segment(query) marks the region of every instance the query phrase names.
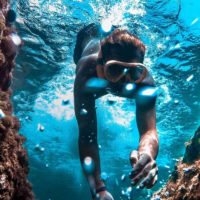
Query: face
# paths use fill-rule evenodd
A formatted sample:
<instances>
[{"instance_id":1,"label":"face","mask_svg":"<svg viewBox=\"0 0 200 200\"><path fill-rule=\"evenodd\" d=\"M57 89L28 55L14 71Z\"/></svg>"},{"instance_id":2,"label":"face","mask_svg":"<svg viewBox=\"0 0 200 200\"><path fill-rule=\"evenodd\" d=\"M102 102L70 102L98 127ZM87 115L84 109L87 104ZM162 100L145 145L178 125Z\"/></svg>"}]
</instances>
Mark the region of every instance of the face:
<instances>
[{"instance_id":1,"label":"face","mask_svg":"<svg viewBox=\"0 0 200 200\"><path fill-rule=\"evenodd\" d=\"M135 81L136 80L140 80L140 76L142 79L145 70L142 70L145 68L146 69L138 59L134 58L127 59L124 55L127 55L123 52L122 54L119 49L120 48L114 47L113 46L107 50L102 60L102 64L99 64L100 67L98 67L102 70L103 78L104 78L110 82L109 87L110 87L109 91L114 94L121 96L127 96L127 94L124 94L125 89L128 83L129 84L130 83L134 85ZM143 69L138 71L137 69L138 65L137 63L140 63L140 67L143 68ZM99 53L99 58L101 59L102 57L101 50ZM124 68L125 72L124 73L122 69L120 68ZM128 63L128 66L126 66L126 63ZM124 64L120 63L118 63L123 62ZM114 61L120 61L116 62ZM109 64L112 63L114 64Z\"/></svg>"},{"instance_id":2,"label":"face","mask_svg":"<svg viewBox=\"0 0 200 200\"><path fill-rule=\"evenodd\" d=\"M132 59L128 59L123 56L120 52L119 48L111 46L113 47L106 50L108 51L104 54L107 55L103 57L103 62L104 75L106 75L106 79L116 84L118 83L123 84L130 83L132 78L134 77L135 70L132 68L126 68L126 64L125 66L118 63L109 64L109 67L106 65L110 62L117 61L125 63L138 63L138 60L133 58ZM101 58L102 57L101 53L100 51L99 58ZM126 74L128 75L125 75Z\"/></svg>"}]
</instances>

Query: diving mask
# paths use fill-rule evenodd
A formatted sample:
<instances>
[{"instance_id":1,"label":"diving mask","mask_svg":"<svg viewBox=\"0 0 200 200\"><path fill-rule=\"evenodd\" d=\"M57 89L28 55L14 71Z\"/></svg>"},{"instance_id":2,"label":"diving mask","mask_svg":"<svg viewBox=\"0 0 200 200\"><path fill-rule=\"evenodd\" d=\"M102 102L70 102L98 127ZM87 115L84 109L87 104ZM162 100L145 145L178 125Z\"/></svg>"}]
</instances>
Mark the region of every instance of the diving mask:
<instances>
[{"instance_id":1,"label":"diving mask","mask_svg":"<svg viewBox=\"0 0 200 200\"><path fill-rule=\"evenodd\" d=\"M146 66L141 63L134 63L123 62L115 60L109 60L104 64L102 63L97 65L97 73L100 78L104 78L111 82L115 83L125 78L128 82L135 83L140 83L146 77L147 71Z\"/></svg>"}]
</instances>

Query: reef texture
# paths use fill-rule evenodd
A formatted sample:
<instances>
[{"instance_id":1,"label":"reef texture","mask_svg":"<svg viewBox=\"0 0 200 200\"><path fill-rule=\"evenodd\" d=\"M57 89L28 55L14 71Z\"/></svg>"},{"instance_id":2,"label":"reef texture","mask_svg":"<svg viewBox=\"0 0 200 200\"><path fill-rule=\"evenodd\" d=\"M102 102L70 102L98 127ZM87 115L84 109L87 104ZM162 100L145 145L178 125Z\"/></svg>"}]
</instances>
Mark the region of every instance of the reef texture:
<instances>
[{"instance_id":1,"label":"reef texture","mask_svg":"<svg viewBox=\"0 0 200 200\"><path fill-rule=\"evenodd\" d=\"M10 86L12 74L12 70L15 65L14 61L17 54L18 49L20 45L20 39L17 35L15 30L11 22L15 19L15 12L9 9L9 5L7 0L0 0L0 200L30 200L35 199L31 190L31 186L27 179L28 171L27 151L23 148L24 138L19 133L20 124L17 118L12 115L12 105L10 100L11 94Z\"/></svg>"},{"instance_id":2,"label":"reef texture","mask_svg":"<svg viewBox=\"0 0 200 200\"><path fill-rule=\"evenodd\" d=\"M175 167L175 169L166 185L159 191L155 194L154 195L152 199L155 200L200 200L200 127L199 127L194 136L189 143L186 144L186 151L184 156L182 160L179 161Z\"/></svg>"}]
</instances>

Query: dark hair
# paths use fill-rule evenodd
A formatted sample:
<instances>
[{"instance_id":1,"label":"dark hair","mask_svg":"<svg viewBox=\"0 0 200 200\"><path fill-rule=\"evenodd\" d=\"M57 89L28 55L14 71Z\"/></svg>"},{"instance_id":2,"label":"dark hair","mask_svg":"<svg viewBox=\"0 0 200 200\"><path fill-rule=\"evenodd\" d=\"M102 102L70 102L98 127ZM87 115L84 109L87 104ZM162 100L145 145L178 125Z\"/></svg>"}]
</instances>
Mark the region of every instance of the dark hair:
<instances>
[{"instance_id":1,"label":"dark hair","mask_svg":"<svg viewBox=\"0 0 200 200\"><path fill-rule=\"evenodd\" d=\"M101 41L102 58L104 59L104 58L108 57L110 52L111 52L111 49L115 49L115 51L121 56L119 57L125 59L123 60L130 59L138 59L138 61L142 63L144 59L145 52L145 48L144 44L140 41L140 39L126 30L116 29L111 34Z\"/></svg>"}]
</instances>

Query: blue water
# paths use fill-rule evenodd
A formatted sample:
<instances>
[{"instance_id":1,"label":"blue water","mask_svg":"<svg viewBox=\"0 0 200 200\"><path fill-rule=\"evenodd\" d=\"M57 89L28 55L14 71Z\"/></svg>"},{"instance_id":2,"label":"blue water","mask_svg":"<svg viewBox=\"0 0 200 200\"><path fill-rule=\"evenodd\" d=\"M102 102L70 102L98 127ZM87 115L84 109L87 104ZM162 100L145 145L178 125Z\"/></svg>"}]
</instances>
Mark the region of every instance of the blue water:
<instances>
[{"instance_id":1,"label":"blue water","mask_svg":"<svg viewBox=\"0 0 200 200\"><path fill-rule=\"evenodd\" d=\"M157 160L159 168L159 179L157 185L152 190L144 190L134 189L132 193L132 200L149 199L153 191L157 190L165 183L171 172L176 159L184 154L184 143L190 138L200 122L200 94L199 90L200 80L200 13L200 2L196 0L191 1L181 0L141 0L120 0L116 1L96 0L16 0L11 4L18 14L17 23L19 34L25 42L17 59L17 64L14 75L13 90L13 99L15 106L15 113L21 120L21 132L27 139L25 146L29 154L30 171L29 178L32 184L37 200L86 200L90 199L88 186L82 173L79 161L77 140L78 134L77 124L74 116L73 95L73 84L75 76L75 67L72 58L76 35L83 25L93 22L100 22L104 19L109 19L113 24L128 29L139 36L148 48L145 62L156 81L159 90L159 97L157 103L157 126L160 142L160 150ZM108 175L107 186L116 200L128 198L120 193L131 185L129 180L121 181L121 176L130 172L129 154L132 149L137 148L138 142L138 133L135 120L135 102L113 96L106 96L98 100L97 107L99 137L102 171ZM109 105L108 99L115 100L115 105ZM44 126L44 132L38 131L38 126ZM63 105L62 100L69 100L69 104Z\"/></svg>"}]
</instances>

